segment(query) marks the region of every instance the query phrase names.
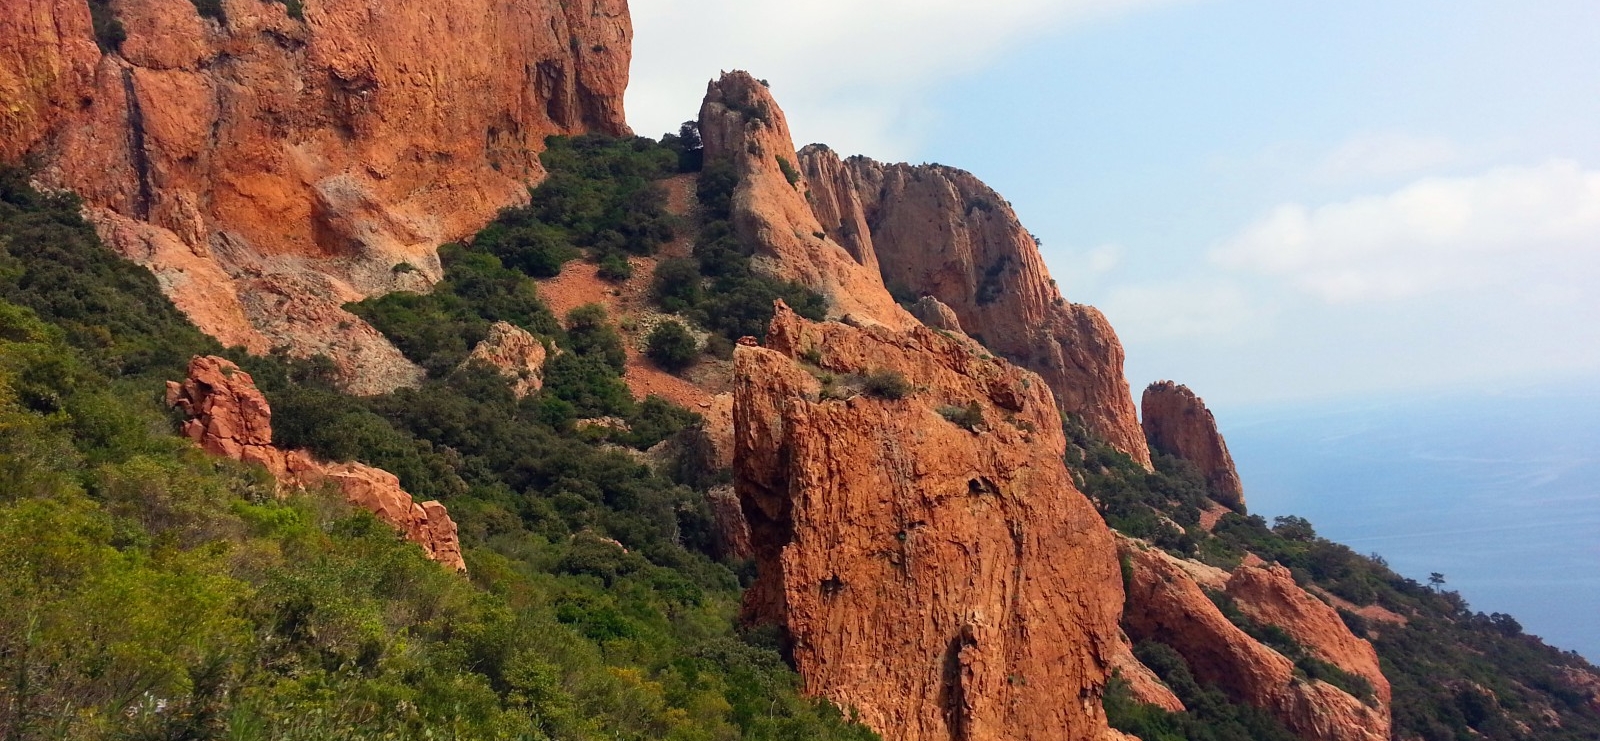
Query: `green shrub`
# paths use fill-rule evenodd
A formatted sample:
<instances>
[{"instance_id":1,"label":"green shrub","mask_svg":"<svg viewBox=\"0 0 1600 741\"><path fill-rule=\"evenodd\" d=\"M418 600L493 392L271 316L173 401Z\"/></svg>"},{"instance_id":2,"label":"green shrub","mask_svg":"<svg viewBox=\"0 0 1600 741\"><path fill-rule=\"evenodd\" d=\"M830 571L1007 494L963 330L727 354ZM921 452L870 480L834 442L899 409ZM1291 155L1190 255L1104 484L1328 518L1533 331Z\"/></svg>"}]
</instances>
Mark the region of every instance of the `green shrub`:
<instances>
[{"instance_id":1,"label":"green shrub","mask_svg":"<svg viewBox=\"0 0 1600 741\"><path fill-rule=\"evenodd\" d=\"M897 400L902 399L912 393L914 389L908 380L899 372L887 369L877 369L868 373L864 380L864 390L871 395L890 400Z\"/></svg>"},{"instance_id":2,"label":"green shrub","mask_svg":"<svg viewBox=\"0 0 1600 741\"><path fill-rule=\"evenodd\" d=\"M792 163L785 157L777 154L776 159L779 166L788 183L793 187L798 188L802 176Z\"/></svg>"},{"instance_id":3,"label":"green shrub","mask_svg":"<svg viewBox=\"0 0 1600 741\"><path fill-rule=\"evenodd\" d=\"M433 378L455 371L478 342L486 337L491 322L506 321L540 335L558 335L560 327L539 297L534 282L517 271L506 269L495 256L457 245L444 245L439 252L446 275L428 294L397 292L345 306L385 334L407 358L425 368Z\"/></svg>"},{"instance_id":4,"label":"green shrub","mask_svg":"<svg viewBox=\"0 0 1600 741\"><path fill-rule=\"evenodd\" d=\"M119 52L122 43L126 40L126 32L124 26L116 16L108 0L90 0L89 5L92 26L97 43L102 52Z\"/></svg>"},{"instance_id":5,"label":"green shrub","mask_svg":"<svg viewBox=\"0 0 1600 741\"><path fill-rule=\"evenodd\" d=\"M661 261L654 270L652 282L652 296L665 312L675 313L689 310L699 305L703 299L702 284L703 280L696 262L690 259L675 258Z\"/></svg>"},{"instance_id":6,"label":"green shrub","mask_svg":"<svg viewBox=\"0 0 1600 741\"><path fill-rule=\"evenodd\" d=\"M983 423L983 416L981 406L974 400L964 407L960 406L948 405L940 407L938 411L946 420L970 431L976 431Z\"/></svg>"},{"instance_id":7,"label":"green shrub","mask_svg":"<svg viewBox=\"0 0 1600 741\"><path fill-rule=\"evenodd\" d=\"M623 254L616 252L609 252L600 258L598 276L605 280L613 282L625 282L633 276L633 267Z\"/></svg>"},{"instance_id":8,"label":"green shrub","mask_svg":"<svg viewBox=\"0 0 1600 741\"><path fill-rule=\"evenodd\" d=\"M587 304L570 310L566 318L567 348L580 355L597 357L619 374L625 369L626 354L621 337L611 325L604 306L597 304Z\"/></svg>"},{"instance_id":9,"label":"green shrub","mask_svg":"<svg viewBox=\"0 0 1600 741\"><path fill-rule=\"evenodd\" d=\"M647 352L650 358L669 371L680 371L692 365L699 353L699 345L695 338L681 323L670 319L659 322L647 338Z\"/></svg>"}]
</instances>

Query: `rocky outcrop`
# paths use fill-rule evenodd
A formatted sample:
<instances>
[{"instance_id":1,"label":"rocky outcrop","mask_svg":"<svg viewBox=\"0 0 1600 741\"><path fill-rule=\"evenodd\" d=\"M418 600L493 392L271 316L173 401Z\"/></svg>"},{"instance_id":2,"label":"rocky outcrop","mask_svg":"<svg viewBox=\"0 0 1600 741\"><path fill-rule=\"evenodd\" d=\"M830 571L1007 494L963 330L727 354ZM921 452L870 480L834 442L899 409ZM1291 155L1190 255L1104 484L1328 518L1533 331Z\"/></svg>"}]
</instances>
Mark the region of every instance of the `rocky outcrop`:
<instances>
[{"instance_id":1,"label":"rocky outcrop","mask_svg":"<svg viewBox=\"0 0 1600 741\"><path fill-rule=\"evenodd\" d=\"M1329 684L1296 676L1293 662L1258 642L1230 622L1174 557L1138 541L1122 538L1118 545L1130 572L1128 599L1122 622L1132 640L1155 640L1170 646L1183 656L1197 680L1217 686L1235 700L1264 709L1279 719L1286 727L1307 741L1386 741L1390 726L1387 705L1371 706Z\"/></svg>"},{"instance_id":2,"label":"rocky outcrop","mask_svg":"<svg viewBox=\"0 0 1600 741\"><path fill-rule=\"evenodd\" d=\"M435 246L471 234L503 207L527 199L526 185L542 176L537 156L547 135L588 131L626 133L621 104L631 50L631 26L625 0L456 0L447 6L416 1L334 0L305 4L302 20L274 1L223 0L221 20L200 16L189 0L120 0L112 5L127 35L118 52L101 55L95 44L86 3L61 0L0 0L5 10L0 42L1 156L38 158L44 183L77 191L109 245L155 272L164 290L201 328L226 343L262 352L277 346L332 355L356 392L377 392L421 378L384 338L340 307L345 302L397 289L425 290L441 274Z\"/></svg>"},{"instance_id":3,"label":"rocky outcrop","mask_svg":"<svg viewBox=\"0 0 1600 741\"><path fill-rule=\"evenodd\" d=\"M968 172L938 165L882 164L862 156L842 160L829 148L814 144L799 153L800 167L812 188L811 204L824 230L865 264L876 264L888 289L896 296L932 296L952 310L966 332L997 353L1041 375L1049 385L1063 414L1081 416L1091 430L1147 467L1151 460L1123 371L1124 352L1113 330L1098 309L1066 301L1045 267L1036 242L1004 199Z\"/></svg>"},{"instance_id":4,"label":"rocky outcrop","mask_svg":"<svg viewBox=\"0 0 1600 741\"><path fill-rule=\"evenodd\" d=\"M466 571L455 524L444 506L435 500L418 504L401 487L398 478L388 472L358 463L333 463L320 461L305 451L283 451L272 444L271 409L250 375L226 359L199 355L190 362L186 381L167 383L167 404L181 409L187 418L182 432L212 455L258 464L268 469L284 489L308 489L331 485L351 504L369 511L398 530L408 540L419 545L430 558L457 571Z\"/></svg>"},{"instance_id":5,"label":"rocky outcrop","mask_svg":"<svg viewBox=\"0 0 1600 741\"><path fill-rule=\"evenodd\" d=\"M932 296L922 296L911 308L911 313L926 326L935 329L956 332L962 332L959 318L951 308Z\"/></svg>"},{"instance_id":6,"label":"rocky outcrop","mask_svg":"<svg viewBox=\"0 0 1600 741\"><path fill-rule=\"evenodd\" d=\"M1110 532L1063 467L1064 436L1049 392L1035 375L994 359L973 343L916 325L900 333L884 327L806 322L780 304L763 348L744 342L735 350L735 485L750 527L759 576L746 595L746 619L780 625L806 690L858 711L863 723L896 740L1090 739L1108 736L1099 698L1120 645L1116 620L1123 598ZM904 394L849 394L847 378L871 373L904 379ZM826 385L797 362L803 356L833 382Z\"/></svg>"},{"instance_id":7,"label":"rocky outcrop","mask_svg":"<svg viewBox=\"0 0 1600 741\"><path fill-rule=\"evenodd\" d=\"M852 316L855 321L902 328L915 321L896 303L884 287L874 265L853 255L823 229L807 202L808 184L797 169L795 149L786 119L765 84L742 71L734 71L710 83L700 114L699 123L707 166L730 165L740 180L732 198L732 222L738 237L756 246L757 268L770 275L803 284L828 298L830 317Z\"/></svg>"},{"instance_id":8,"label":"rocky outcrop","mask_svg":"<svg viewBox=\"0 0 1600 741\"><path fill-rule=\"evenodd\" d=\"M1185 386L1162 380L1147 387L1142 396L1143 430L1151 450L1174 456L1194 464L1207 481L1212 497L1229 508L1239 508L1245 504L1242 486L1234 462L1212 414L1201 399Z\"/></svg>"},{"instance_id":9,"label":"rocky outcrop","mask_svg":"<svg viewBox=\"0 0 1600 741\"><path fill-rule=\"evenodd\" d=\"M1391 697L1390 684L1382 673L1376 651L1371 643L1354 635L1344 623L1336 610L1299 587L1286 567L1274 563L1257 566L1242 566L1235 570L1227 582L1226 591L1246 616L1258 623L1280 627L1317 658L1365 679L1371 684L1381 707L1388 708Z\"/></svg>"},{"instance_id":10,"label":"rocky outcrop","mask_svg":"<svg viewBox=\"0 0 1600 741\"><path fill-rule=\"evenodd\" d=\"M1569 666L1561 669L1558 675L1561 681L1568 690L1585 699L1587 706L1592 710L1600 713L1600 675L1583 669Z\"/></svg>"},{"instance_id":11,"label":"rocky outcrop","mask_svg":"<svg viewBox=\"0 0 1600 741\"><path fill-rule=\"evenodd\" d=\"M479 361L497 369L510 381L512 390L518 399L540 390L543 386L542 374L548 351L537 337L520 328L506 322L497 322L492 324L486 338L477 344L470 354L467 362Z\"/></svg>"}]
</instances>

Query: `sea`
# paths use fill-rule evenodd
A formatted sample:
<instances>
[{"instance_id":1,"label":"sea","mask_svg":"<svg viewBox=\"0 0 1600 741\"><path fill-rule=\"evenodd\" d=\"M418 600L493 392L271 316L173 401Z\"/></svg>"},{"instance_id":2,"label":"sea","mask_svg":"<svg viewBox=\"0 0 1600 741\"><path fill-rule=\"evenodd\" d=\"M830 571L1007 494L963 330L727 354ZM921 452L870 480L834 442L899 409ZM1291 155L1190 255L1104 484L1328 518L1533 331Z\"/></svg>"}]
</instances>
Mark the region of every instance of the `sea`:
<instances>
[{"instance_id":1,"label":"sea","mask_svg":"<svg viewBox=\"0 0 1600 741\"><path fill-rule=\"evenodd\" d=\"M1475 611L1509 613L1529 632L1560 648L1577 651L1592 662L1600 662L1600 389L1597 385L1572 384L1489 391L1481 390L1214 410L1243 481L1249 510L1268 518L1293 514L1309 519L1321 535L1365 554L1380 554L1398 573L1425 583L1434 571L1445 576L1445 589L1458 591Z\"/></svg>"}]
</instances>

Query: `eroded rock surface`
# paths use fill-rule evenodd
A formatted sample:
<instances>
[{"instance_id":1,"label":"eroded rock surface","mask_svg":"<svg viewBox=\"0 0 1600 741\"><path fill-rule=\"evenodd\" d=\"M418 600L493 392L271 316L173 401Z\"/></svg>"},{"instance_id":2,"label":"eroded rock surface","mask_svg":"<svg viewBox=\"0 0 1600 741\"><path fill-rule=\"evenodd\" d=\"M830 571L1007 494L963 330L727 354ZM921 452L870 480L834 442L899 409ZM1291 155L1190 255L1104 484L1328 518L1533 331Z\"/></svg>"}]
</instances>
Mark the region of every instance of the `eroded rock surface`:
<instances>
[{"instance_id":1,"label":"eroded rock surface","mask_svg":"<svg viewBox=\"0 0 1600 741\"><path fill-rule=\"evenodd\" d=\"M351 504L368 510L422 548L429 558L457 571L466 571L456 527L443 504L433 501L417 504L392 473L358 463L332 463L319 460L303 450L280 450L272 444L271 409L250 375L228 360L212 356L196 356L190 363L185 381L167 383L167 403L182 410L188 418L183 433L211 454L265 466L284 488L305 489L330 484Z\"/></svg>"},{"instance_id":2,"label":"eroded rock surface","mask_svg":"<svg viewBox=\"0 0 1600 741\"><path fill-rule=\"evenodd\" d=\"M798 168L796 152L785 117L766 86L745 72L735 70L710 83L700 114L700 128L707 164L727 163L740 178L732 203L732 222L741 238L757 246L757 268L773 276L798 282L826 296L831 317L851 316L856 321L901 328L916 321L895 303L870 262L864 263L827 234L807 203L808 185Z\"/></svg>"},{"instance_id":3,"label":"eroded rock surface","mask_svg":"<svg viewBox=\"0 0 1600 741\"><path fill-rule=\"evenodd\" d=\"M1270 712L1290 730L1308 741L1384 741L1389 738L1390 719L1387 704L1376 702L1370 705L1325 682L1297 677L1292 661L1250 637L1226 618L1176 558L1136 540L1120 538L1118 547L1131 568L1130 590L1122 624L1133 640L1157 640L1181 653L1197 680L1217 686L1234 699Z\"/></svg>"},{"instance_id":4,"label":"eroded rock surface","mask_svg":"<svg viewBox=\"0 0 1600 741\"><path fill-rule=\"evenodd\" d=\"M1120 576L1109 531L1062 465L1065 442L1056 408L1038 376L987 356L972 344L917 325L905 330L807 322L780 305L763 348L744 342L735 350L735 483L750 529L760 575L745 597L747 618L782 626L807 691L859 711L862 721L889 738L906 741L1020 739L1091 739L1109 737L1099 698L1120 645L1116 622L1122 601ZM837 399L796 360L803 355L836 376L888 371L905 378L909 394L897 400L862 394Z\"/></svg>"},{"instance_id":5,"label":"eroded rock surface","mask_svg":"<svg viewBox=\"0 0 1600 741\"><path fill-rule=\"evenodd\" d=\"M1240 566L1229 578L1226 590L1246 616L1259 623L1281 628L1318 658L1365 679L1371 684L1382 706L1387 707L1391 699L1389 682L1382 674L1377 654L1371 643L1354 635L1339 617L1337 610L1313 596L1297 585L1288 569L1274 563L1257 566Z\"/></svg>"},{"instance_id":6,"label":"eroded rock surface","mask_svg":"<svg viewBox=\"0 0 1600 741\"><path fill-rule=\"evenodd\" d=\"M335 359L354 392L375 393L417 381L421 374L376 332L340 307L345 302L397 289L424 290L441 275L435 246L472 234L501 208L527 199L526 185L543 176L537 158L547 134L627 131L621 106L631 52L631 25L625 0L457 0L447 5L409 0L332 0L305 4L303 21L289 16L283 3L223 0L224 21L201 17L189 0L122 0L112 5L128 36L117 53L99 53L85 3L62 0L3 0L5 32L0 33L0 157L36 156L46 185L69 188L84 197L91 217L112 247L155 272L164 290L202 329L225 342L261 353L280 345L302 354L324 352Z\"/></svg>"},{"instance_id":7,"label":"eroded rock surface","mask_svg":"<svg viewBox=\"0 0 1600 741\"><path fill-rule=\"evenodd\" d=\"M518 399L538 391L543 387L542 374L548 351L536 336L507 322L495 322L491 326L487 336L475 346L467 361L480 361L497 369L510 381L513 392Z\"/></svg>"},{"instance_id":8,"label":"eroded rock surface","mask_svg":"<svg viewBox=\"0 0 1600 741\"><path fill-rule=\"evenodd\" d=\"M1194 464L1206 479L1213 497L1226 506L1237 507L1245 503L1242 486L1234 462L1212 414L1201 399L1188 388L1170 381L1161 381L1148 386L1142 396L1143 430L1151 449L1186 460Z\"/></svg>"},{"instance_id":9,"label":"eroded rock surface","mask_svg":"<svg viewBox=\"0 0 1600 741\"><path fill-rule=\"evenodd\" d=\"M952 310L963 330L997 353L1041 375L1050 386L1062 413L1081 416L1090 429L1146 467L1151 461L1123 369L1125 352L1110 325L1096 308L1067 302L1046 269L1033 236L1021 225L1009 203L967 171L936 165L883 164L862 156L842 160L829 148L813 144L799 153L800 166L812 189L811 206L826 231L863 264L876 265L886 286L896 296L932 296Z\"/></svg>"}]
</instances>

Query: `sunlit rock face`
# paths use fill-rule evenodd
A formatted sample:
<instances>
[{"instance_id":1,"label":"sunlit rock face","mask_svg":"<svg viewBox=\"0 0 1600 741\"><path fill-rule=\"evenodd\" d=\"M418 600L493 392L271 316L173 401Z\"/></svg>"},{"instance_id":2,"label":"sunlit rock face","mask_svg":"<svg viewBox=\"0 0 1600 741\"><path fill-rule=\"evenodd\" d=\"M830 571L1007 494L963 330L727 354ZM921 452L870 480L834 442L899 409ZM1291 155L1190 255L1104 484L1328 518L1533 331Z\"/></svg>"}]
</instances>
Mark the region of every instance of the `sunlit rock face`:
<instances>
[{"instance_id":1,"label":"sunlit rock face","mask_svg":"<svg viewBox=\"0 0 1600 741\"><path fill-rule=\"evenodd\" d=\"M883 327L807 322L781 306L763 347L744 345L735 350L735 486L747 519L760 576L746 594L746 619L781 627L807 691L857 711L865 724L894 740L1098 739L1108 735L1100 698L1120 645L1117 623L1123 593L1111 534L1086 498L1075 489L1062 461L1066 441L1050 393L1036 375L993 357L974 342L918 326L902 332ZM902 393L849 391L849 377L873 374L903 379Z\"/></svg>"},{"instance_id":2,"label":"sunlit rock face","mask_svg":"<svg viewBox=\"0 0 1600 741\"><path fill-rule=\"evenodd\" d=\"M128 35L117 54L97 50L86 3L51 0L3 0L7 29L0 37L1 159L34 158L45 184L77 191L109 245L155 272L164 290L202 329L226 343L263 352L282 345L300 354L328 353L356 392L376 392L413 382L421 375L382 336L341 308L343 303L395 289L424 289L440 276L436 246L472 234L504 206L527 200L527 185L543 176L537 157L547 135L584 132L627 133L622 107L631 51L631 24L624 0L454 0L446 4L417 1L333 0L304 4L303 19L290 17L281 2L223 0L223 19L201 17L189 0L120 0L114 8Z\"/></svg>"}]
</instances>

